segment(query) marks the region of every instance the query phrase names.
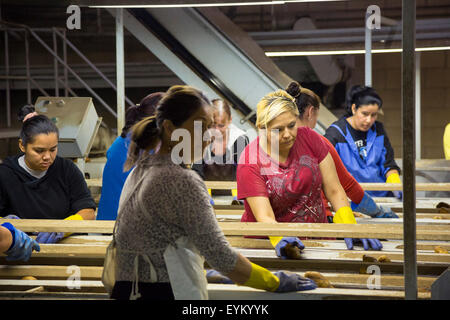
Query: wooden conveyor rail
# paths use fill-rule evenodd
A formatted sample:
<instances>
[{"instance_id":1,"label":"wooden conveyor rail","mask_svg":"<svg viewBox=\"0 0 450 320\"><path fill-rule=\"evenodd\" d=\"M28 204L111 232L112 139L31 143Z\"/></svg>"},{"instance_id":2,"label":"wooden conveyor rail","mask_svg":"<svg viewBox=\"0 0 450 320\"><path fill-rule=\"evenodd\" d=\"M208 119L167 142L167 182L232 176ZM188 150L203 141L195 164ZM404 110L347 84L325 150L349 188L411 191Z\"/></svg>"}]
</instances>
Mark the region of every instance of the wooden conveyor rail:
<instances>
[{"instance_id":1,"label":"wooden conveyor rail","mask_svg":"<svg viewBox=\"0 0 450 320\"><path fill-rule=\"evenodd\" d=\"M402 184L382 183L360 183L361 187L365 190L370 191L402 191L403 189ZM450 191L450 183L416 183L416 191ZM237 183L232 181L205 181L206 186L210 189L225 190L237 189ZM102 179L86 179L87 185L90 187L102 187Z\"/></svg>"},{"instance_id":2,"label":"wooden conveyor rail","mask_svg":"<svg viewBox=\"0 0 450 320\"><path fill-rule=\"evenodd\" d=\"M356 247L354 250L348 250L343 247L340 249L329 249L317 247L306 247L302 255L304 259L315 260L321 260L326 259L332 261L336 261L340 260L345 261L361 262L364 255L369 255L377 259L383 255L387 255L393 263L403 263L403 253L398 250L394 251L390 250L376 251L365 251ZM107 243L103 244L40 244L41 248L40 252L32 252L32 258L67 258L74 259L81 258L104 259L106 251ZM417 254L417 261L420 263L435 263L444 264L450 266L450 255L431 252L421 252ZM242 248L243 253L250 258L261 258L278 260L277 256L272 248L262 249L250 249Z\"/></svg>"},{"instance_id":3,"label":"wooden conveyor rail","mask_svg":"<svg viewBox=\"0 0 450 320\"><path fill-rule=\"evenodd\" d=\"M320 271L332 284L335 288L319 288L313 291L284 294L282 299L326 299L330 298L357 299L379 298L384 299L404 299L404 278L401 273L403 262L402 241L382 241L384 250L380 252L359 250L347 251L342 240L304 240L305 248L302 260L282 260L277 258L268 240L243 238L239 236L226 236L230 243L251 260L269 268L291 270L303 275L304 271ZM108 298L100 281L102 270L101 264L96 266L85 266L77 262L78 258L102 259L112 236L75 236L67 237L59 244L42 244L40 253L33 253L30 263L37 259L41 259L39 265L28 264L20 265L0 265L0 299L30 298L103 299ZM208 284L210 299L255 299L280 298L271 293L239 286L230 285ZM392 262L380 265L382 271L386 267L397 267L395 274L382 273L380 279L381 290L369 290L367 286L370 274L358 274L357 270L362 264L362 255L369 255L376 258L382 254L389 256ZM450 242L426 242L419 241L417 258L419 270L435 266L446 268L450 265L450 255L433 253L432 250L435 245L450 249ZM439 274L418 274L419 299L429 299L431 285ZM74 263L80 266L80 289L71 289L67 287L67 280L70 274L67 268ZM56 258L67 258L65 265L46 265L45 261L50 261ZM345 267L338 272L319 269L327 265L332 266L339 263ZM35 276L39 280L19 280L24 276ZM61 225L54 225L53 229L61 227ZM263 250L248 249L256 247Z\"/></svg>"},{"instance_id":4,"label":"wooden conveyor rail","mask_svg":"<svg viewBox=\"0 0 450 320\"><path fill-rule=\"evenodd\" d=\"M416 212L416 219L431 219L440 220L438 219L446 220L450 220L450 213L446 214L447 213L420 213ZM216 209L214 210L216 215L231 215L240 216L244 213L244 209L238 209L228 208L226 209ZM397 214L399 218L403 218L403 213L399 213L398 210L396 214ZM234 206L230 206L228 207L232 207Z\"/></svg>"},{"instance_id":5,"label":"wooden conveyor rail","mask_svg":"<svg viewBox=\"0 0 450 320\"><path fill-rule=\"evenodd\" d=\"M403 226L398 224L383 224L383 228L375 224L342 224L298 223L281 223L275 224L256 222L252 223L236 222L218 222L225 235L272 236L326 237L337 237L342 238L346 237L361 238L403 239ZM16 227L25 232L61 232L84 233L112 233L115 221L108 221L86 220L82 221L72 220L16 219L5 219L4 222L10 222ZM417 225L417 240L437 240L450 241L450 227L443 225Z\"/></svg>"}]
</instances>

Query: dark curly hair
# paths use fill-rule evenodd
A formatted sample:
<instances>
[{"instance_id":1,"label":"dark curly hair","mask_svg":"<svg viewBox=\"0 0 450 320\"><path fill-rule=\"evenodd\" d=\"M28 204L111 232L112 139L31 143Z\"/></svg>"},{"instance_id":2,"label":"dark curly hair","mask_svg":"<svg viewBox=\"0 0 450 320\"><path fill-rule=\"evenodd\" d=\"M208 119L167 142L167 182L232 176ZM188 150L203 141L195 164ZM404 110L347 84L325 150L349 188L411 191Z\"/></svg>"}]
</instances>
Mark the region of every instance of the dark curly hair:
<instances>
[{"instance_id":1,"label":"dark curly hair","mask_svg":"<svg viewBox=\"0 0 450 320\"><path fill-rule=\"evenodd\" d=\"M347 92L346 101L346 107L347 115L349 116L353 115L352 106L354 103L357 110L360 106L375 104L381 109L383 102L381 98L373 88L365 86L355 85Z\"/></svg>"}]
</instances>

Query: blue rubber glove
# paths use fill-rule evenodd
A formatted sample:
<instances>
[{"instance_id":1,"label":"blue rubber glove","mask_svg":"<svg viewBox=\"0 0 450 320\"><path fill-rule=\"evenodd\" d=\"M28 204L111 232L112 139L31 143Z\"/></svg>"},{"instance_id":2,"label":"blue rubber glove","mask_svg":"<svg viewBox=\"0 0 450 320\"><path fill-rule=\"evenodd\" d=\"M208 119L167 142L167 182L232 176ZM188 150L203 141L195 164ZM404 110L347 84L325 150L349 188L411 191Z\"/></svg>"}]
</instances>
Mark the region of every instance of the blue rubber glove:
<instances>
[{"instance_id":1,"label":"blue rubber glove","mask_svg":"<svg viewBox=\"0 0 450 320\"><path fill-rule=\"evenodd\" d=\"M334 215L333 220L334 223L351 224L356 224L356 220L350 207L344 206L339 209ZM344 238L348 250L352 250L354 245L362 241L363 246L365 250L369 250L369 245L375 250L381 250L382 246L380 241L377 239L366 239Z\"/></svg>"},{"instance_id":2,"label":"blue rubber glove","mask_svg":"<svg viewBox=\"0 0 450 320\"><path fill-rule=\"evenodd\" d=\"M229 278L223 275L219 272L213 269L210 269L206 271L206 276L208 283L215 283L230 284L234 284L234 282Z\"/></svg>"},{"instance_id":3,"label":"blue rubber glove","mask_svg":"<svg viewBox=\"0 0 450 320\"><path fill-rule=\"evenodd\" d=\"M381 212L374 217L375 218L399 218L391 209L380 205L381 206L379 206L382 212Z\"/></svg>"},{"instance_id":4,"label":"blue rubber glove","mask_svg":"<svg viewBox=\"0 0 450 320\"><path fill-rule=\"evenodd\" d=\"M394 195L397 199L402 200L403 196L403 195L402 191L392 191Z\"/></svg>"},{"instance_id":5,"label":"blue rubber glove","mask_svg":"<svg viewBox=\"0 0 450 320\"><path fill-rule=\"evenodd\" d=\"M11 232L13 239L11 246L5 253L7 255L6 260L11 261L19 260L28 261L31 255L33 250L39 252L40 248L39 244L22 231L15 228L12 224L8 223L3 223L2 226L6 228Z\"/></svg>"},{"instance_id":6,"label":"blue rubber glove","mask_svg":"<svg viewBox=\"0 0 450 320\"><path fill-rule=\"evenodd\" d=\"M39 243L50 244L59 242L64 236L64 232L39 232L36 238L36 241Z\"/></svg>"},{"instance_id":7,"label":"blue rubber glove","mask_svg":"<svg viewBox=\"0 0 450 320\"><path fill-rule=\"evenodd\" d=\"M295 245L297 247L301 250L305 248L304 244L296 237L284 237L280 240L275 245L273 240L277 241L276 240L277 237L269 237L270 240L275 249L277 256L281 258L282 259L286 259L288 258L286 254L285 250L284 250L287 244Z\"/></svg>"},{"instance_id":8,"label":"blue rubber glove","mask_svg":"<svg viewBox=\"0 0 450 320\"><path fill-rule=\"evenodd\" d=\"M384 207L377 205L371 196L365 191L364 196L359 204L351 203L351 207L352 211L359 212L370 216L374 218L398 218L398 216L389 208Z\"/></svg>"},{"instance_id":9,"label":"blue rubber glove","mask_svg":"<svg viewBox=\"0 0 450 320\"><path fill-rule=\"evenodd\" d=\"M7 219L20 219L18 216L11 214L9 215L8 215L2 218Z\"/></svg>"},{"instance_id":10,"label":"blue rubber glove","mask_svg":"<svg viewBox=\"0 0 450 320\"><path fill-rule=\"evenodd\" d=\"M312 280L301 276L295 273L287 271L278 271L273 273L277 277L279 278L280 282L279 286L275 292L290 292L310 290L316 289L317 287L316 283Z\"/></svg>"},{"instance_id":11,"label":"blue rubber glove","mask_svg":"<svg viewBox=\"0 0 450 320\"><path fill-rule=\"evenodd\" d=\"M215 203L212 197L212 189L207 189L210 199L210 204L213 206Z\"/></svg>"},{"instance_id":12,"label":"blue rubber glove","mask_svg":"<svg viewBox=\"0 0 450 320\"><path fill-rule=\"evenodd\" d=\"M354 245L363 243L362 244L365 250L369 250L369 246L374 250L378 251L382 249L382 245L380 241L377 239L366 239L348 238L344 238L348 250L353 250Z\"/></svg>"}]
</instances>

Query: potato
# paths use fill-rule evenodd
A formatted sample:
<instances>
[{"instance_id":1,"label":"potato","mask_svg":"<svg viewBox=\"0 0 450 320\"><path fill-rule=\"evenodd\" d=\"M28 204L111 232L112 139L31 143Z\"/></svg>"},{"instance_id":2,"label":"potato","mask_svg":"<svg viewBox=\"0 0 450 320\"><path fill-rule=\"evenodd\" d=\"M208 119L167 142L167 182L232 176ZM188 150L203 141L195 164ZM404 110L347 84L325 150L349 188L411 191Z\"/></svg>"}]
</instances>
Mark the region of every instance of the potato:
<instances>
[{"instance_id":1,"label":"potato","mask_svg":"<svg viewBox=\"0 0 450 320\"><path fill-rule=\"evenodd\" d=\"M448 250L440 246L436 246L435 245L434 250L436 253L449 254Z\"/></svg>"},{"instance_id":2,"label":"potato","mask_svg":"<svg viewBox=\"0 0 450 320\"><path fill-rule=\"evenodd\" d=\"M375 258L371 256L365 255L363 255L362 260L364 262L376 262L379 261Z\"/></svg>"},{"instance_id":3,"label":"potato","mask_svg":"<svg viewBox=\"0 0 450 320\"><path fill-rule=\"evenodd\" d=\"M309 271L304 274L304 277L308 278L312 280L316 283L319 288L334 288L328 279L326 279L323 275L318 272L313 271Z\"/></svg>"},{"instance_id":4,"label":"potato","mask_svg":"<svg viewBox=\"0 0 450 320\"><path fill-rule=\"evenodd\" d=\"M289 259L301 259L301 250L296 246L292 244L287 244L284 249L286 254Z\"/></svg>"},{"instance_id":5,"label":"potato","mask_svg":"<svg viewBox=\"0 0 450 320\"><path fill-rule=\"evenodd\" d=\"M391 262L391 261L386 255L382 255L378 257L377 261L380 262Z\"/></svg>"},{"instance_id":6,"label":"potato","mask_svg":"<svg viewBox=\"0 0 450 320\"><path fill-rule=\"evenodd\" d=\"M365 255L363 255L362 260L364 262L377 262L379 261L375 258L371 256ZM367 274L367 265L361 265L359 272L361 274Z\"/></svg>"}]
</instances>

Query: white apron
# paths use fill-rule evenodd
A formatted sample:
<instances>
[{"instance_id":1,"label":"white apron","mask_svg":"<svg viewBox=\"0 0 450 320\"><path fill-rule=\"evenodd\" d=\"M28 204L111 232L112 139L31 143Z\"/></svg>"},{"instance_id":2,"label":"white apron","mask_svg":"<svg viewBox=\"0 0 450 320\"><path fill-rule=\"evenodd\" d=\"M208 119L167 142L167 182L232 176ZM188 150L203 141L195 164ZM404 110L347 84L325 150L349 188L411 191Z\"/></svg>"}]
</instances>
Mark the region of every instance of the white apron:
<instances>
[{"instance_id":1,"label":"white apron","mask_svg":"<svg viewBox=\"0 0 450 320\"><path fill-rule=\"evenodd\" d=\"M176 300L208 300L207 281L204 271L204 259L199 253L197 249L187 237L179 237L176 242L176 249L173 245L169 245L164 252L164 258L174 296Z\"/></svg>"},{"instance_id":2,"label":"white apron","mask_svg":"<svg viewBox=\"0 0 450 320\"><path fill-rule=\"evenodd\" d=\"M186 236L181 236L174 243L170 243L166 248L163 255L173 293L176 300L208 300L207 281L204 271L204 258L200 255L198 250L192 242ZM157 282L157 276L154 267L146 254L140 253L135 256L134 267L135 276L132 287L132 292L130 296L131 301L140 297L138 290L138 256L141 255L150 266L150 274L151 282ZM142 202L138 198L138 203L141 210L147 214L149 212L142 206Z\"/></svg>"},{"instance_id":3,"label":"white apron","mask_svg":"<svg viewBox=\"0 0 450 320\"><path fill-rule=\"evenodd\" d=\"M170 244L165 250L163 255L173 293L176 300L208 300L207 281L204 271L204 258L198 252L197 248L185 237L181 237L176 240L175 245ZM134 259L134 278L130 295L130 300L135 300L141 297L139 290L139 256L142 256L145 261L150 265L150 283L158 282L157 275L153 265L147 255L143 253L137 253Z\"/></svg>"}]
</instances>

